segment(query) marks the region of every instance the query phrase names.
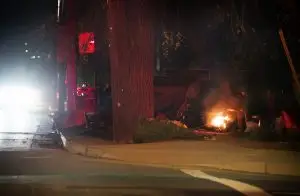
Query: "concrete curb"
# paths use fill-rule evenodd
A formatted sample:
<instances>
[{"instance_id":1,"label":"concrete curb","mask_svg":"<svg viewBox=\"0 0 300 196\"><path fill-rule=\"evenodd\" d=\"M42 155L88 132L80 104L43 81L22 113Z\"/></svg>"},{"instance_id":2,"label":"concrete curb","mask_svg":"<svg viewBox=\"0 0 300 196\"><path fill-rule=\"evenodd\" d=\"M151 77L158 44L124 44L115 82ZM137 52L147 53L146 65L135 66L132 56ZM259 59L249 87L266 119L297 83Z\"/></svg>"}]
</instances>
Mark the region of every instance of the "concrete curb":
<instances>
[{"instance_id":1,"label":"concrete curb","mask_svg":"<svg viewBox=\"0 0 300 196\"><path fill-rule=\"evenodd\" d=\"M94 158L99 158L113 160L122 161L124 160L119 159L115 156L100 150L97 147L97 150L93 149L93 148L86 145L74 143L72 141L68 141L65 147L64 148L69 152L73 154L75 154L87 157Z\"/></svg>"},{"instance_id":2,"label":"concrete curb","mask_svg":"<svg viewBox=\"0 0 300 196\"><path fill-rule=\"evenodd\" d=\"M115 161L122 163L138 165L150 166L177 169L204 169L202 168L212 169L225 170L239 172L243 172L261 174L281 175L296 176L300 176L299 165L294 163L277 163L255 162L236 162L213 164L186 164L182 165L178 164L153 163L141 162L137 162L128 160L124 160L112 154L108 153L101 149L80 144L72 142L73 141L68 141L65 147L66 150L71 153L87 157L99 159L103 159Z\"/></svg>"}]
</instances>

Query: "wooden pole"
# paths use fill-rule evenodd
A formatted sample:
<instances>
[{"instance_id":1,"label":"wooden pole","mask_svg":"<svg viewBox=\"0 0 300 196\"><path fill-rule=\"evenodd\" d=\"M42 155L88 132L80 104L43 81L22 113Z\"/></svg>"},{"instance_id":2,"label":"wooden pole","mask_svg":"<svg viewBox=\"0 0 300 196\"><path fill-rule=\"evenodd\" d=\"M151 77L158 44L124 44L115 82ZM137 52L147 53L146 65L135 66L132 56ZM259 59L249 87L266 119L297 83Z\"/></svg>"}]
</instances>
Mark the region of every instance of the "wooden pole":
<instances>
[{"instance_id":1,"label":"wooden pole","mask_svg":"<svg viewBox=\"0 0 300 196\"><path fill-rule=\"evenodd\" d=\"M292 75L297 87L297 91L300 91L300 84L298 78L298 76L293 63L288 47L286 43L286 42L283 31L281 30L283 29L279 29L279 33L280 39L284 49L285 53L286 56L292 73Z\"/></svg>"}]
</instances>

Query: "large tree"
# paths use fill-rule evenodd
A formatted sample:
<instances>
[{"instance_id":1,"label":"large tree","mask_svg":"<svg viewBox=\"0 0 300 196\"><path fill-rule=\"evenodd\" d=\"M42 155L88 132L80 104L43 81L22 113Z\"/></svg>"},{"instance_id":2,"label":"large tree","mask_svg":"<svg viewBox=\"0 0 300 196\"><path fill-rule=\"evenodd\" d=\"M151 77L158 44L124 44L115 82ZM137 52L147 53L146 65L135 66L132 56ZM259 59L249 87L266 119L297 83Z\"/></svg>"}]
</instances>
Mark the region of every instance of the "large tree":
<instances>
[{"instance_id":1,"label":"large tree","mask_svg":"<svg viewBox=\"0 0 300 196\"><path fill-rule=\"evenodd\" d=\"M151 7L150 6L151 0L108 0L108 22L110 45L109 43L111 71L112 101L113 115L113 128L114 140L121 143L131 142L134 131L137 127L139 118L152 117L154 108L153 91L153 84L154 50L154 38Z\"/></svg>"}]
</instances>

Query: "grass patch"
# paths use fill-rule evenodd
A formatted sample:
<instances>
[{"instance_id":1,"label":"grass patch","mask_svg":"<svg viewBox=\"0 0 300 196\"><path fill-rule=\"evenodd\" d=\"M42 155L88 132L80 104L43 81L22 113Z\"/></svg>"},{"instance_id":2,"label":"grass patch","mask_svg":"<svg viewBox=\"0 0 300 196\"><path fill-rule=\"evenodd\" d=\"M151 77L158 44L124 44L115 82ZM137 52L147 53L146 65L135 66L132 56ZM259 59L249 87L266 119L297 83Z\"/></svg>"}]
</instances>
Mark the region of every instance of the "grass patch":
<instances>
[{"instance_id":1,"label":"grass patch","mask_svg":"<svg viewBox=\"0 0 300 196\"><path fill-rule=\"evenodd\" d=\"M134 142L137 143L143 143L160 141L164 141L176 139L193 139L198 140L204 138L201 136L197 135L193 133L193 129L185 128L179 124L175 124L171 121L165 120L160 120L155 119L151 120L142 120L140 121L137 129L134 135Z\"/></svg>"}]
</instances>

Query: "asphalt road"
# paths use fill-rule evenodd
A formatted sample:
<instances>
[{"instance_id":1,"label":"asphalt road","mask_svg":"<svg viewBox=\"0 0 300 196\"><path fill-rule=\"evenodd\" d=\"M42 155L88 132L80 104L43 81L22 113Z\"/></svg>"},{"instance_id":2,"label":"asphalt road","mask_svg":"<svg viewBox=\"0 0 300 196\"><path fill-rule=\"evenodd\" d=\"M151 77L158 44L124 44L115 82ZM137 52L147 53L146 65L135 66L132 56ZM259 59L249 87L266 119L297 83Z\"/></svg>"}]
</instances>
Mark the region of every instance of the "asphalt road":
<instances>
[{"instance_id":1,"label":"asphalt road","mask_svg":"<svg viewBox=\"0 0 300 196\"><path fill-rule=\"evenodd\" d=\"M37 149L26 151L4 151L0 152L0 190L5 186L7 190L7 184L17 190L21 183L33 187L37 187L44 186L53 188L54 187L64 187L63 191L67 190L73 192L82 190L103 191L123 189L130 190L129 195L137 191L146 190L156 194L189 195L209 194L210 195L243 195L242 193L250 195L257 195L257 193L264 195L271 193L277 195L285 195L288 193L298 193L299 189L299 179L280 176L272 176L236 173L216 170L182 170L141 166L117 163L111 161L91 159L71 154L59 149ZM196 178L187 173L191 171L199 174ZM221 179L221 181L215 180L216 179Z\"/></svg>"},{"instance_id":2,"label":"asphalt road","mask_svg":"<svg viewBox=\"0 0 300 196\"><path fill-rule=\"evenodd\" d=\"M11 195L100 195L198 195L202 194L209 195L294 195L300 195L299 184L299 178L292 177L248 174L216 170L200 169L196 170L160 168L145 166L131 165L123 163L104 160L86 158L81 156L71 154L55 146L51 149L37 146L33 147L28 140L28 134L24 133L12 134L4 133L0 134L0 138L15 137L9 144L1 142L0 147L0 192ZM47 118L44 116L38 116L39 121L33 121L36 123L33 127L39 127L36 132L46 133L52 131L47 124Z\"/></svg>"}]
</instances>

